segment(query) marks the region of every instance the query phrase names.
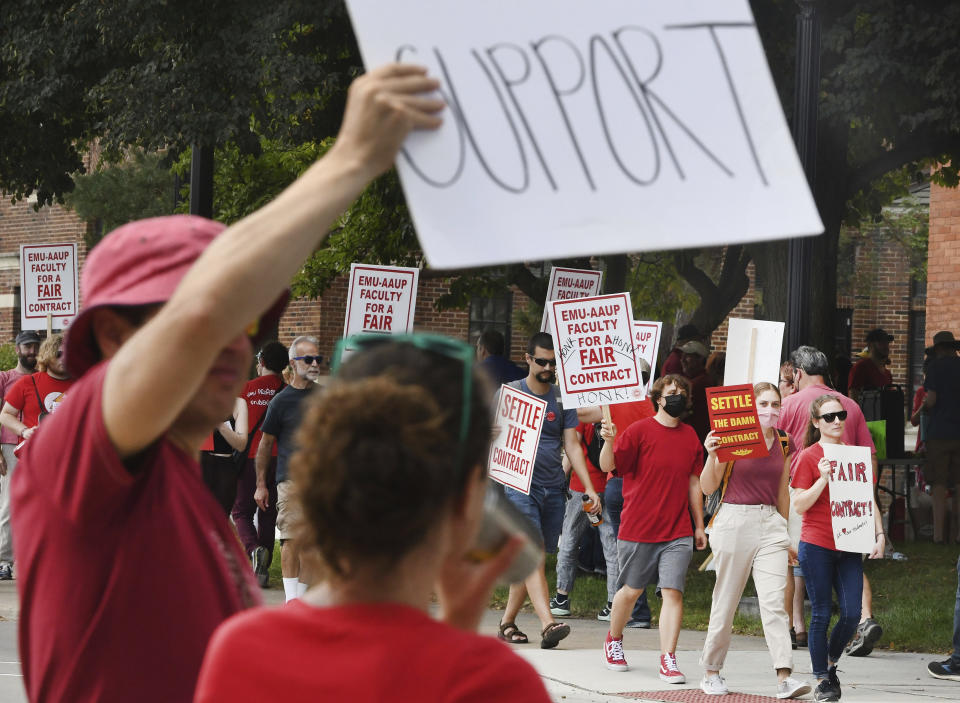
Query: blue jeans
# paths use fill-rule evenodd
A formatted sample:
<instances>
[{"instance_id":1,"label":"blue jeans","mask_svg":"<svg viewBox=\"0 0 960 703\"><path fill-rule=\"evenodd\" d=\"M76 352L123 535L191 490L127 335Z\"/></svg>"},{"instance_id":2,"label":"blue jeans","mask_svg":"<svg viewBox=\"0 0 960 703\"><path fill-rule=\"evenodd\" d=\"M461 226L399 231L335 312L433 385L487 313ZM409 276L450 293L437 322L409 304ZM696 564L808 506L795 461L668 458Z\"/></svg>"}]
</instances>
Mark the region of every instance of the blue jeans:
<instances>
[{"instance_id":1,"label":"blue jeans","mask_svg":"<svg viewBox=\"0 0 960 703\"><path fill-rule=\"evenodd\" d=\"M504 494L531 522L539 528L544 541L544 549L546 553L553 554L557 552L559 540L563 524L566 498L566 490L562 488L547 487L531 484L529 496L509 487L504 486Z\"/></svg>"},{"instance_id":2,"label":"blue jeans","mask_svg":"<svg viewBox=\"0 0 960 703\"><path fill-rule=\"evenodd\" d=\"M604 496L604 500L615 538L618 535L623 504L622 486L623 478L610 477L606 485ZM630 619L651 623L652 617L648 601L646 588L637 600Z\"/></svg>"},{"instance_id":3,"label":"blue jeans","mask_svg":"<svg viewBox=\"0 0 960 703\"><path fill-rule=\"evenodd\" d=\"M800 541L798 555L811 605L811 617L808 633L808 645L814 675L819 679L827 677L829 661L838 662L846 645L854 635L860 620L863 583L862 556L857 553L837 551ZM832 592L836 591L840 615L827 642L827 630L831 616Z\"/></svg>"},{"instance_id":4,"label":"blue jeans","mask_svg":"<svg viewBox=\"0 0 960 703\"><path fill-rule=\"evenodd\" d=\"M958 584L954 616L953 647L953 653L951 657L951 662L956 666L960 667L960 558L958 558L957 568L958 574Z\"/></svg>"}]
</instances>

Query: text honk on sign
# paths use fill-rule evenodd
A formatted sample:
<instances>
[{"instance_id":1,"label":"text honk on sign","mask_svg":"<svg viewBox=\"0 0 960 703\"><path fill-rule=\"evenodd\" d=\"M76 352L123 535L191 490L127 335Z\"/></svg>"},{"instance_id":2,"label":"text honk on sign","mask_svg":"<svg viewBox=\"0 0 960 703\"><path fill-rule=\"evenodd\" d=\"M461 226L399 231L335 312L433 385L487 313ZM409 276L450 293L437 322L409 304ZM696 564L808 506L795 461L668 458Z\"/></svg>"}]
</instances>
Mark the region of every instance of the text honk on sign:
<instances>
[{"instance_id":1,"label":"text honk on sign","mask_svg":"<svg viewBox=\"0 0 960 703\"><path fill-rule=\"evenodd\" d=\"M491 479L529 495L535 459L547 405L545 401L504 384L497 398L494 422L499 431L491 444L488 466L488 472Z\"/></svg>"},{"instance_id":2,"label":"text honk on sign","mask_svg":"<svg viewBox=\"0 0 960 703\"><path fill-rule=\"evenodd\" d=\"M875 544L874 484L871 454L870 448L832 444L823 446L824 456L831 464L831 474L829 484L830 510L835 545L837 550L859 553L869 553Z\"/></svg>"},{"instance_id":3,"label":"text honk on sign","mask_svg":"<svg viewBox=\"0 0 960 703\"><path fill-rule=\"evenodd\" d=\"M564 406L571 407L635 401L643 398L642 378L634 352L632 311L629 292L581 299L550 302L550 322L558 363L557 373Z\"/></svg>"},{"instance_id":4,"label":"text honk on sign","mask_svg":"<svg viewBox=\"0 0 960 703\"><path fill-rule=\"evenodd\" d=\"M419 269L413 268L368 265L353 263L351 269L344 332L345 337L360 333L402 334L412 332L417 290Z\"/></svg>"}]
</instances>

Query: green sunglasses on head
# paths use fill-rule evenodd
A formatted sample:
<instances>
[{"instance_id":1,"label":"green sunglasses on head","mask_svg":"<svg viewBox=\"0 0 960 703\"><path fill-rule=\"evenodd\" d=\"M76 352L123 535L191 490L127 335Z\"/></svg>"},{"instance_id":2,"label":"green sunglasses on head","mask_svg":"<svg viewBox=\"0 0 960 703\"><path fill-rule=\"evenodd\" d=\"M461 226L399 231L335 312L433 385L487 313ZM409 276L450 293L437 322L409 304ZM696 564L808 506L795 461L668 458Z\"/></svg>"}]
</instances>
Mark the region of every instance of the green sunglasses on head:
<instances>
[{"instance_id":1,"label":"green sunglasses on head","mask_svg":"<svg viewBox=\"0 0 960 703\"><path fill-rule=\"evenodd\" d=\"M459 340L436 334L424 333L388 335L388 334L356 334L340 340L335 345L331 368L335 376L341 365L345 354L361 353L386 344L405 344L459 361L463 364L463 375L461 417L458 449L456 463L457 472L461 470L471 417L471 407L473 387L472 378L472 366L475 354L475 348Z\"/></svg>"}]
</instances>

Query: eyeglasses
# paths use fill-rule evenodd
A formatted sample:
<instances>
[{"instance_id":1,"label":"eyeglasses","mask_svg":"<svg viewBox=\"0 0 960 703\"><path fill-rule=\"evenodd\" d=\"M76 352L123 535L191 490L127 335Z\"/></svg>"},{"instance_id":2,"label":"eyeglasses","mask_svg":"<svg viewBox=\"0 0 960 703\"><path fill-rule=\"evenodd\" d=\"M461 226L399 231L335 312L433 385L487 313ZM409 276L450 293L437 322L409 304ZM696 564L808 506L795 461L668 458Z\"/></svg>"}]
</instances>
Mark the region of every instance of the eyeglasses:
<instances>
[{"instance_id":1,"label":"eyeglasses","mask_svg":"<svg viewBox=\"0 0 960 703\"><path fill-rule=\"evenodd\" d=\"M837 412L827 413L820 415L818 419L822 419L828 423L833 423L836 418L842 421L846 420L848 414L846 410L842 410Z\"/></svg>"},{"instance_id":2,"label":"eyeglasses","mask_svg":"<svg viewBox=\"0 0 960 703\"><path fill-rule=\"evenodd\" d=\"M303 361L305 365L310 366L316 363L318 366L322 361L324 356L320 355L306 355L302 356L293 357L294 360L298 360Z\"/></svg>"},{"instance_id":3,"label":"eyeglasses","mask_svg":"<svg viewBox=\"0 0 960 703\"><path fill-rule=\"evenodd\" d=\"M541 367L547 367L548 365L556 368L557 364L556 358L551 359L547 359L537 358L532 357L534 362Z\"/></svg>"},{"instance_id":4,"label":"eyeglasses","mask_svg":"<svg viewBox=\"0 0 960 703\"><path fill-rule=\"evenodd\" d=\"M336 374L343 362L344 355L369 350L385 344L406 344L459 361L463 364L462 400L459 438L455 469L459 473L462 467L471 418L472 383L472 366L475 356L475 348L465 343L442 335L423 333L414 334L359 334L339 340L336 344L331 365L333 373Z\"/></svg>"}]
</instances>

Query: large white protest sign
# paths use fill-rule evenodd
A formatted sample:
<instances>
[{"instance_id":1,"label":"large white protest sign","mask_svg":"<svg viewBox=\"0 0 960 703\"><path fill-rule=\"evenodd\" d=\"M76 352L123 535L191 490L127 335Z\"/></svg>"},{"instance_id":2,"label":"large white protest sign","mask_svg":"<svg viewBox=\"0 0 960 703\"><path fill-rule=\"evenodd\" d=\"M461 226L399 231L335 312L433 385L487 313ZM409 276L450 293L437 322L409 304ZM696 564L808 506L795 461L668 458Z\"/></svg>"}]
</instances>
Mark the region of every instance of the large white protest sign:
<instances>
[{"instance_id":1,"label":"large white protest sign","mask_svg":"<svg viewBox=\"0 0 960 703\"><path fill-rule=\"evenodd\" d=\"M397 164L419 239L432 267L446 268L756 241L817 234L824 230L793 144L747 0L677 0L661 2L554 0L550 3L501 0L467 3L444 0L347 0L364 63L370 68L395 60L423 65L441 83L440 94L447 104L440 130L415 132L407 140Z\"/></svg>"},{"instance_id":2,"label":"large white protest sign","mask_svg":"<svg viewBox=\"0 0 960 703\"><path fill-rule=\"evenodd\" d=\"M351 269L344 328L344 337L359 333L403 334L411 332L413 328L419 269L387 266L377 266L353 263Z\"/></svg>"},{"instance_id":3,"label":"large white protest sign","mask_svg":"<svg viewBox=\"0 0 960 703\"><path fill-rule=\"evenodd\" d=\"M736 318L730 318L729 322L723 386L755 383L764 381L778 385L783 340L784 322L778 322Z\"/></svg>"},{"instance_id":4,"label":"large white protest sign","mask_svg":"<svg viewBox=\"0 0 960 703\"><path fill-rule=\"evenodd\" d=\"M601 293L602 272L590 269L584 270L559 267L552 267L551 274L546 297L546 301L572 299L596 296ZM549 332L548 314L549 306L545 305L541 327L541 331Z\"/></svg>"},{"instance_id":5,"label":"large white protest sign","mask_svg":"<svg viewBox=\"0 0 960 703\"><path fill-rule=\"evenodd\" d=\"M831 462L832 469L829 485L831 519L836 548L841 551L861 553L870 553L875 543L874 490L871 450L865 447L838 445L823 445L825 458Z\"/></svg>"},{"instance_id":6,"label":"large white protest sign","mask_svg":"<svg viewBox=\"0 0 960 703\"><path fill-rule=\"evenodd\" d=\"M488 466L489 478L529 495L536 454L547 406L546 401L518 390L507 385L503 385L498 396L494 420L499 432L491 444Z\"/></svg>"},{"instance_id":7,"label":"large white protest sign","mask_svg":"<svg viewBox=\"0 0 960 703\"><path fill-rule=\"evenodd\" d=\"M550 302L550 322L558 363L557 374L564 406L570 408L611 404L641 400L645 395L639 368L633 349L633 328L632 311L629 292L587 298Z\"/></svg>"},{"instance_id":8,"label":"large white protest sign","mask_svg":"<svg viewBox=\"0 0 960 703\"><path fill-rule=\"evenodd\" d=\"M73 243L42 245L20 245L21 293L21 329L30 330L47 329L49 315L51 319L51 327L61 329L67 326L77 314L78 306L77 244Z\"/></svg>"},{"instance_id":9,"label":"large white protest sign","mask_svg":"<svg viewBox=\"0 0 960 703\"><path fill-rule=\"evenodd\" d=\"M634 332L634 350L637 357L646 361L650 368L650 377L646 387L646 393L651 390L655 375L659 344L662 330L662 321L635 321L633 326Z\"/></svg>"}]
</instances>

